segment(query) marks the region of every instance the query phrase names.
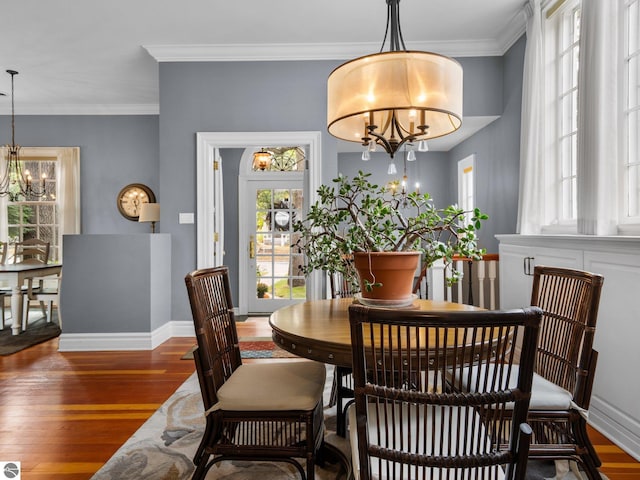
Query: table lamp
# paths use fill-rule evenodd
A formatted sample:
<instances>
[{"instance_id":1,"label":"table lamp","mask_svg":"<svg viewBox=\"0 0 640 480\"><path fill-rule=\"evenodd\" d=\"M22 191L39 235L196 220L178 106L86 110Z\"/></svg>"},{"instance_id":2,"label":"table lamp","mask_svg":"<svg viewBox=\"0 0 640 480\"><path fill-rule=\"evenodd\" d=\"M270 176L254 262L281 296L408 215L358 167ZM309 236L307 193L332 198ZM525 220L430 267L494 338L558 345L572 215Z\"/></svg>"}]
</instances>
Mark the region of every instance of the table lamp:
<instances>
[{"instance_id":1,"label":"table lamp","mask_svg":"<svg viewBox=\"0 0 640 480\"><path fill-rule=\"evenodd\" d=\"M151 232L155 234L155 223L160 220L160 205L157 203L142 203L138 220L138 222L151 222Z\"/></svg>"}]
</instances>

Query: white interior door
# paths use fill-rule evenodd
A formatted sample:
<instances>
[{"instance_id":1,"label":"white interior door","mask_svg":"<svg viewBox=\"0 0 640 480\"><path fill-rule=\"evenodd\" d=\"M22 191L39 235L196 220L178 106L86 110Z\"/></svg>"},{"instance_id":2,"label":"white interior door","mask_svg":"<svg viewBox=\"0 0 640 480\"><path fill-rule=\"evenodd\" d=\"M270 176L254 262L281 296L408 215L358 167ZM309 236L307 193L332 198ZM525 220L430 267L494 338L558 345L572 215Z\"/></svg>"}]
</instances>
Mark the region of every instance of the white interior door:
<instances>
[{"instance_id":1,"label":"white interior door","mask_svg":"<svg viewBox=\"0 0 640 480\"><path fill-rule=\"evenodd\" d=\"M299 268L303 260L302 255L290 246L297 240L293 230L293 221L297 218L301 218L304 202L302 180L265 180L261 181L249 181L247 187L248 212L243 218L246 223L244 231L248 232L248 255L245 289L248 294L248 313L271 312L281 307L306 300L306 280Z\"/></svg>"},{"instance_id":2,"label":"white interior door","mask_svg":"<svg viewBox=\"0 0 640 480\"><path fill-rule=\"evenodd\" d=\"M245 252L248 257L245 290L248 294L248 313L272 312L280 307L306 300L306 280L299 268L303 262L303 255L291 246L297 239L293 231L293 220L301 218L304 202L302 177L300 180L274 180L248 181L246 190L248 210L246 215L242 215L246 224L242 230L248 232L248 248Z\"/></svg>"}]
</instances>

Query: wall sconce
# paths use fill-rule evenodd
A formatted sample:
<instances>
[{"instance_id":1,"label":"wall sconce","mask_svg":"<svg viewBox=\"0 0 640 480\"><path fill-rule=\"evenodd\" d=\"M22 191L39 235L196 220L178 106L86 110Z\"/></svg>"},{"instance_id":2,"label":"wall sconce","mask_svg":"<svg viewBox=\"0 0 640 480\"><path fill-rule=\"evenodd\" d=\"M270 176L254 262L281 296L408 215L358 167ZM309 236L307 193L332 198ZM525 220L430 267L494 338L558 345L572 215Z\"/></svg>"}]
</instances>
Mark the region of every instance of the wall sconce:
<instances>
[{"instance_id":1,"label":"wall sconce","mask_svg":"<svg viewBox=\"0 0 640 480\"><path fill-rule=\"evenodd\" d=\"M160 220L160 207L159 203L144 203L141 205L140 214L138 220L140 222L151 222L151 232L155 234L155 223Z\"/></svg>"}]
</instances>

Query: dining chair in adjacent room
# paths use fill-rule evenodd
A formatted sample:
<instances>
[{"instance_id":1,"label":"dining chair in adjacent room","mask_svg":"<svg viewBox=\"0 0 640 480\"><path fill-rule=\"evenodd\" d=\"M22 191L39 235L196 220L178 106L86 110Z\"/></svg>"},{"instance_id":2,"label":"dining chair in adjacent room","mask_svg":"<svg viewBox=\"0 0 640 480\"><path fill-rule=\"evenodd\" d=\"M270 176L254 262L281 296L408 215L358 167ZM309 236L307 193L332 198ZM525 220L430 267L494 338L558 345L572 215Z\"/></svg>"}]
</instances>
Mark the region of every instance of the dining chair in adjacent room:
<instances>
[{"instance_id":1,"label":"dining chair in adjacent room","mask_svg":"<svg viewBox=\"0 0 640 480\"><path fill-rule=\"evenodd\" d=\"M347 419L346 412L348 407L354 396L353 389L352 368L338 365L334 367L334 375L329 405L330 406L336 405L336 432L340 437L345 437L346 433L346 425ZM349 298L360 292L359 286L348 279L349 276L341 272L329 272L328 276L331 294L331 298L335 299L340 298ZM352 275L356 275L354 271Z\"/></svg>"},{"instance_id":2,"label":"dining chair in adjacent room","mask_svg":"<svg viewBox=\"0 0 640 480\"><path fill-rule=\"evenodd\" d=\"M601 292L604 280L602 275L584 271L550 266L536 266L534 270L531 304L543 309L543 316L536 354L536 363L529 416L529 421L534 432L530 454L530 458L561 459L580 462L590 480L601 480L598 468L602 464L587 433L587 412L589 407L598 354L593 346Z\"/></svg>"},{"instance_id":3,"label":"dining chair in adjacent room","mask_svg":"<svg viewBox=\"0 0 640 480\"><path fill-rule=\"evenodd\" d=\"M32 239L28 239L21 242L16 242L14 245L13 264L19 263L38 264L47 264L49 260L50 248L50 243L36 238Z\"/></svg>"},{"instance_id":4,"label":"dining chair in adjacent room","mask_svg":"<svg viewBox=\"0 0 640 480\"><path fill-rule=\"evenodd\" d=\"M50 250L50 243L37 238L34 238L14 243L13 264L47 264L49 260ZM32 279L28 279L28 285L22 285L23 295L23 311L28 314L23 316L23 324L22 328L25 329L27 325L30 298L28 292L30 289L32 297L35 292L44 290L44 279L39 277L36 283ZM43 316L47 317L47 310L42 299L40 302ZM51 322L51 317L49 314L47 321ZM52 298L51 294L46 298Z\"/></svg>"},{"instance_id":5,"label":"dining chair in adjacent room","mask_svg":"<svg viewBox=\"0 0 640 480\"><path fill-rule=\"evenodd\" d=\"M57 321L59 326L62 327L62 318L59 299L60 292L61 274L54 276L49 276L44 279L40 279L28 278L23 300L22 331L26 330L28 326L30 307L31 301L39 301L47 323L51 323L53 319L53 304L57 305ZM45 311L45 301L47 306Z\"/></svg>"},{"instance_id":6,"label":"dining chair in adjacent room","mask_svg":"<svg viewBox=\"0 0 640 480\"><path fill-rule=\"evenodd\" d=\"M470 480L525 479L531 429L526 423L541 310L535 307L506 312L487 311L441 312L380 309L351 304L349 311L351 326L355 404L349 407L349 426L355 480L386 479L408 479L417 480L459 478ZM519 370L511 368L515 359L515 349L510 346L514 340L522 344ZM476 386L475 391L459 391L463 380ZM513 405L513 416L505 416L505 405Z\"/></svg>"},{"instance_id":7,"label":"dining chair in adjacent room","mask_svg":"<svg viewBox=\"0 0 640 480\"><path fill-rule=\"evenodd\" d=\"M206 423L204 434L193 460L196 467L193 479L203 479L213 464L227 460L281 461L294 465L302 478L314 479L314 466L323 441L324 428L323 413L323 393L326 373L324 364L306 360L277 363L242 363L230 289L228 267L222 266L192 271L185 278L194 324L197 342L194 358L204 404ZM306 466L306 470L295 458L301 458Z\"/></svg>"}]
</instances>

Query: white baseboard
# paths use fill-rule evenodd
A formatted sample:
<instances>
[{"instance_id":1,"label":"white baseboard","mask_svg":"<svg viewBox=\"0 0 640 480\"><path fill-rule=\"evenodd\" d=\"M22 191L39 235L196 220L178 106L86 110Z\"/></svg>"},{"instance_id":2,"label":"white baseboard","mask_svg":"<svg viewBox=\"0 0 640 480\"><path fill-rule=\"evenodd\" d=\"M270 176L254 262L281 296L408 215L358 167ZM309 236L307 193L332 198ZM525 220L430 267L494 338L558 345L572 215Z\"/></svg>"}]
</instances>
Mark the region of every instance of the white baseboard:
<instances>
[{"instance_id":1,"label":"white baseboard","mask_svg":"<svg viewBox=\"0 0 640 480\"><path fill-rule=\"evenodd\" d=\"M610 405L605 403L598 397L592 395L589 412L589 424L626 452L640 462L640 422L632 418Z\"/></svg>"},{"instance_id":2,"label":"white baseboard","mask_svg":"<svg viewBox=\"0 0 640 480\"><path fill-rule=\"evenodd\" d=\"M59 338L59 351L97 351L120 350L152 350L170 338L175 337L196 337L192 321L170 321L152 332L130 333L62 333Z\"/></svg>"}]
</instances>

